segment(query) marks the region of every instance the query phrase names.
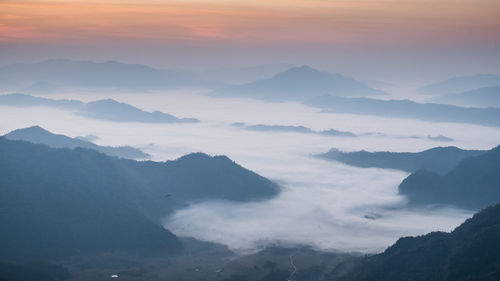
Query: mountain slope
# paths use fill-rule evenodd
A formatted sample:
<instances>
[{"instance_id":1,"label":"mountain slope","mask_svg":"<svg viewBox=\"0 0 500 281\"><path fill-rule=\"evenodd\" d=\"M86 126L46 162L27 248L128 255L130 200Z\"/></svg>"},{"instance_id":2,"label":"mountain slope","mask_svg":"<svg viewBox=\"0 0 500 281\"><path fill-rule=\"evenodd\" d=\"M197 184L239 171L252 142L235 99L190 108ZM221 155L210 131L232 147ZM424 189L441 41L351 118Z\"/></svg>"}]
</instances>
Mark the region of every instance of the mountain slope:
<instances>
[{"instance_id":1,"label":"mountain slope","mask_svg":"<svg viewBox=\"0 0 500 281\"><path fill-rule=\"evenodd\" d=\"M187 87L212 87L219 84L191 78L190 75L185 75L172 71L156 69L148 66L137 64L128 64L111 61L100 63L89 61L79 61L63 59L53 59L31 64L16 64L5 66L0 68L1 86L5 89L23 91L27 91L41 93L49 93L69 88L91 89L106 88L111 88L121 90L145 91L149 90L168 89Z\"/></svg>"},{"instance_id":2,"label":"mountain slope","mask_svg":"<svg viewBox=\"0 0 500 281\"><path fill-rule=\"evenodd\" d=\"M213 157L199 153L185 156L177 160L162 163L147 161L140 162L110 157L92 150L78 148L74 149L57 149L21 141L13 141L0 137L0 245L0 260L21 261L40 259L54 259L86 253L123 252L138 255L174 254L180 247L179 240L160 225L161 218L192 200L217 199L244 201L268 198L277 194L278 190L276 185L252 172L245 169L223 156Z\"/></svg>"},{"instance_id":3,"label":"mountain slope","mask_svg":"<svg viewBox=\"0 0 500 281\"><path fill-rule=\"evenodd\" d=\"M491 107L500 107L500 86L496 86L492 87L485 87L473 90L460 93L441 96L432 99L433 102L459 105L466 106Z\"/></svg>"},{"instance_id":4,"label":"mountain slope","mask_svg":"<svg viewBox=\"0 0 500 281\"><path fill-rule=\"evenodd\" d=\"M128 146L113 147L107 146L100 146L85 140L76 138L72 138L62 135L54 134L38 126L28 127L30 128L17 129L3 136L10 140L22 140L34 143L47 145L54 148L70 148L72 149L78 147L92 149L111 156L133 159L142 159L151 157L149 155L136 148Z\"/></svg>"},{"instance_id":5,"label":"mountain slope","mask_svg":"<svg viewBox=\"0 0 500 281\"><path fill-rule=\"evenodd\" d=\"M469 91L485 87L500 86L500 75L488 74L481 74L477 75L465 76L456 77L452 78L425 86L419 89L419 92L429 95L436 95L434 96L442 95L460 93L465 91Z\"/></svg>"},{"instance_id":6,"label":"mountain slope","mask_svg":"<svg viewBox=\"0 0 500 281\"><path fill-rule=\"evenodd\" d=\"M17 93L13 94L0 95L0 105L23 107L34 107L38 106L45 107L53 107L64 110L69 110L79 115L91 118L117 122L132 122L155 123L195 123L200 121L194 118L178 118L172 115L158 111L150 112L145 111L128 104L119 102L112 99L105 99L92 102L86 104L76 100L58 100L46 98L36 97L24 94Z\"/></svg>"},{"instance_id":7,"label":"mountain slope","mask_svg":"<svg viewBox=\"0 0 500 281\"><path fill-rule=\"evenodd\" d=\"M258 80L254 82L240 85L236 85L217 90L214 94L217 96L223 96L246 97L274 101L290 101L288 100L302 101L318 95L327 94L331 94L341 96L359 96L382 95L386 93L369 87L362 83L351 78L345 77L339 74L332 74L325 72L321 72L305 65L304 66L291 68L268 79Z\"/></svg>"},{"instance_id":8,"label":"mountain slope","mask_svg":"<svg viewBox=\"0 0 500 281\"><path fill-rule=\"evenodd\" d=\"M454 281L477 280L492 281L500 279L500 235L500 205L495 205L476 214L450 233L436 232L421 236L400 238L397 242L383 253L366 258L356 269L350 280L362 281L395 280L422 281Z\"/></svg>"},{"instance_id":9,"label":"mountain slope","mask_svg":"<svg viewBox=\"0 0 500 281\"><path fill-rule=\"evenodd\" d=\"M400 184L399 189L400 194L407 195L411 204L449 204L465 208L478 209L500 202L500 146L480 155L467 158L463 160L454 168L443 176L424 170L420 170L410 175Z\"/></svg>"},{"instance_id":10,"label":"mountain slope","mask_svg":"<svg viewBox=\"0 0 500 281\"><path fill-rule=\"evenodd\" d=\"M365 98L348 98L325 95L304 102L304 104L314 107L324 109L323 112L344 113L381 116L391 118L407 118L416 119L439 122L446 122L467 123L498 127L500 124L500 109L494 108L475 108L459 107L451 105L424 103L418 103L408 100L381 100Z\"/></svg>"},{"instance_id":11,"label":"mountain slope","mask_svg":"<svg viewBox=\"0 0 500 281\"><path fill-rule=\"evenodd\" d=\"M121 103L111 99L105 99L88 103L80 113L82 115L88 117L105 120L120 122L133 122L156 123L188 123L199 122L199 120L192 118L178 118L172 115L164 113L159 111L149 112L144 111L130 105L123 103Z\"/></svg>"},{"instance_id":12,"label":"mountain slope","mask_svg":"<svg viewBox=\"0 0 500 281\"><path fill-rule=\"evenodd\" d=\"M440 174L444 174L454 168L459 162L468 157L480 155L487 151L477 150L463 150L456 147L436 147L417 153L402 152L404 153L392 152L369 152L365 151L349 152L343 152L337 149L332 149L327 152L315 156L324 159L338 161L353 166L367 168L371 167L380 168L386 168L400 170L410 172L416 172L417 170L424 169Z\"/></svg>"}]
</instances>

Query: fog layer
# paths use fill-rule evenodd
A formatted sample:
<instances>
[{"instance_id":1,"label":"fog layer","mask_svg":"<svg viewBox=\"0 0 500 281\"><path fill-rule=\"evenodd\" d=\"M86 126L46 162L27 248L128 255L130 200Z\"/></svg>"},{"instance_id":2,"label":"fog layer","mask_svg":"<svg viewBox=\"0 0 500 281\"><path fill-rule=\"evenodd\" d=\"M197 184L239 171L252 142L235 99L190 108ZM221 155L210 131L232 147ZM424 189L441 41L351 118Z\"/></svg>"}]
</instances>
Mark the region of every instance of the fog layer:
<instances>
[{"instance_id":1,"label":"fog layer","mask_svg":"<svg viewBox=\"0 0 500 281\"><path fill-rule=\"evenodd\" d=\"M430 135L446 135L454 140L445 144L468 149L487 149L500 144L500 129L453 123L434 123L404 119L394 119L346 114L319 113L317 109L296 103L270 103L240 99L217 99L185 92L148 94L65 94L60 97L90 101L98 98L113 98L149 111L159 110L181 116L191 116L202 121L194 124L164 124L118 123L87 118L64 111L46 108L26 108L0 107L0 134L19 128L39 125L52 132L73 137L92 134L100 137L95 142L100 145L128 145L139 147L157 160L174 159L186 153L201 151L210 154L224 154L243 166L275 181L282 186L281 194L272 200L245 204L219 201L197 202L165 219L165 227L179 235L223 243L234 249L243 251L254 250L272 243L285 243L307 245L320 249L369 252L379 251L391 244L400 236L422 234L436 230L450 231L473 212L443 207L423 210L402 209L406 200L397 194L397 186L408 174L392 170L355 168L310 157L310 155L325 152L333 147L348 151L366 150L373 151L419 151L443 144L427 138ZM315 130L334 129L356 133L359 137L347 138L295 133L279 133L242 130L230 125L235 122L255 124L305 126ZM422 136L422 138L404 138L400 136Z\"/></svg>"}]
</instances>

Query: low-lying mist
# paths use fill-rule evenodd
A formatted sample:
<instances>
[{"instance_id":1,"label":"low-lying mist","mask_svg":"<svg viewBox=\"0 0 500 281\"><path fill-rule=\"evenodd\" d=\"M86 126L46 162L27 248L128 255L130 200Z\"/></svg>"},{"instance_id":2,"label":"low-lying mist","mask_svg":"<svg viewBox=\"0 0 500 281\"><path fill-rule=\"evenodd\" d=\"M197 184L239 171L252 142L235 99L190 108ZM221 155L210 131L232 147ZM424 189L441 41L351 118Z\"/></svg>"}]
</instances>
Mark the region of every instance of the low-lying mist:
<instances>
[{"instance_id":1,"label":"low-lying mist","mask_svg":"<svg viewBox=\"0 0 500 281\"><path fill-rule=\"evenodd\" d=\"M199 151L214 155L224 154L243 166L279 183L282 189L280 195L268 201L245 203L218 201L194 202L187 208L178 211L164 220L165 227L177 234L225 244L234 250L250 251L275 243L306 245L319 249L367 252L381 251L401 236L422 234L437 230L449 231L460 224L472 211L441 207L430 209L405 209L405 198L397 195L397 185L408 175L404 172L380 169L362 169L314 158L309 155L325 152L334 147L348 151L363 150L376 151L419 151L437 146L453 145L469 149L489 149L500 144L500 129L488 127L450 123L434 123L405 119L392 119L368 116L322 113L315 109L296 103L269 103L244 99L217 99L186 92L140 94L104 94L78 93L50 96L54 98L75 98L86 102L109 97L149 111L158 110L181 117L188 116L200 119L201 123L185 124L159 124L111 122L85 118L68 112L49 108L28 108L0 107L0 134L37 124L52 132L73 137L92 135L99 137L95 142L100 145L129 145L137 147L152 155L153 160L160 161L176 158L188 153ZM254 124L305 126L317 131L332 129L357 133L359 137L339 137L283 132L250 131L229 125L235 122ZM444 135L454 140L444 143L432 140L426 136ZM382 133L371 135L363 133Z\"/></svg>"}]
</instances>

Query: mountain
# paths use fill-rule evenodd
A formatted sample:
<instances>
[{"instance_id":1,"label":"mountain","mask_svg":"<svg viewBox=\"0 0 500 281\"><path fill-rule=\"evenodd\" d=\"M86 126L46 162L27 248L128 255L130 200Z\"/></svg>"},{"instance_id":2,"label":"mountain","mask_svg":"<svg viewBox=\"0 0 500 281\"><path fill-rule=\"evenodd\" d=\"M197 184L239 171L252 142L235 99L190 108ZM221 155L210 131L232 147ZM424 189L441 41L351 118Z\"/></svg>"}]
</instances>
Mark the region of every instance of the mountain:
<instances>
[{"instance_id":1,"label":"mountain","mask_svg":"<svg viewBox=\"0 0 500 281\"><path fill-rule=\"evenodd\" d=\"M189 75L184 75L178 72L158 69L143 65L137 64L128 64L111 61L100 63L89 61L79 61L63 59L53 59L31 64L14 64L6 66L0 68L0 78L1 76L0 86L4 89L35 92L43 94L70 88L89 89L110 88L120 90L146 91L151 90L183 88L188 87L213 87L220 84L211 82L194 79Z\"/></svg>"},{"instance_id":2,"label":"mountain","mask_svg":"<svg viewBox=\"0 0 500 281\"><path fill-rule=\"evenodd\" d=\"M345 77L339 74L333 74L319 71L305 65L300 67L294 67L277 74L271 78L259 80L250 83L230 86L216 90L213 94L217 96L245 97L273 101L302 101L318 95L327 94L331 94L341 96L362 96L381 95L386 94L382 91L371 88L360 82L351 78Z\"/></svg>"},{"instance_id":3,"label":"mountain","mask_svg":"<svg viewBox=\"0 0 500 281\"><path fill-rule=\"evenodd\" d=\"M69 256L90 253L116 252L137 255L159 255L172 254L181 248L181 244L174 235L160 225L160 221L171 212L193 200L216 199L243 201L268 198L277 194L278 188L273 182L243 168L224 156L211 157L200 153L187 155L177 160L164 162L138 161L116 158L91 150L79 148L71 149L58 149L22 141L12 141L0 136L0 230L0 260L21 261L60 259Z\"/></svg>"},{"instance_id":4,"label":"mountain","mask_svg":"<svg viewBox=\"0 0 500 281\"><path fill-rule=\"evenodd\" d=\"M199 120L192 118L178 118L172 115L164 113L159 111L149 112L144 111L130 105L123 103L121 103L111 99L105 99L92 102L86 104L84 108L80 113L82 115L88 117L105 120L121 122L133 122L156 123L188 123L199 122Z\"/></svg>"},{"instance_id":5,"label":"mountain","mask_svg":"<svg viewBox=\"0 0 500 281\"><path fill-rule=\"evenodd\" d=\"M100 146L93 143L92 142L77 138L72 138L62 135L54 134L38 126L28 127L30 128L17 129L3 136L10 140L22 140L34 143L47 145L54 148L68 148L72 149L77 147L91 149L98 151L111 156L133 159L141 159L148 158L151 156L138 149L128 146L113 147L107 146Z\"/></svg>"},{"instance_id":6,"label":"mountain","mask_svg":"<svg viewBox=\"0 0 500 281\"><path fill-rule=\"evenodd\" d=\"M485 87L477 89L456 94L450 94L436 97L430 100L434 102L466 106L489 107L500 107L500 86L495 86L493 87Z\"/></svg>"},{"instance_id":7,"label":"mountain","mask_svg":"<svg viewBox=\"0 0 500 281\"><path fill-rule=\"evenodd\" d=\"M408 176L398 187L399 193L407 196L411 204L448 204L469 209L480 209L493 204L500 202L500 146L479 155L470 157L464 159L455 167L444 175L440 175L424 169L416 172Z\"/></svg>"},{"instance_id":8,"label":"mountain","mask_svg":"<svg viewBox=\"0 0 500 281\"><path fill-rule=\"evenodd\" d=\"M401 238L393 245L380 254L365 258L352 272L352 276L345 280L364 281L400 280L417 281L454 281L477 280L489 281L500 280L500 227L500 204L487 208L471 217L450 233L434 232L422 236Z\"/></svg>"},{"instance_id":9,"label":"mountain","mask_svg":"<svg viewBox=\"0 0 500 281\"><path fill-rule=\"evenodd\" d=\"M253 131L279 132L287 132L309 134L315 134L327 136L338 136L351 137L355 137L356 135L350 132L343 131L339 131L334 129L325 130L321 131L315 131L309 128L302 126L297 126L275 125L265 125L261 124L253 125L247 125L243 123L233 123L232 126L240 127L246 130Z\"/></svg>"},{"instance_id":10,"label":"mountain","mask_svg":"<svg viewBox=\"0 0 500 281\"><path fill-rule=\"evenodd\" d=\"M4 106L27 107L53 107L65 110L79 110L86 104L82 102L75 100L69 100L65 99L61 100L57 100L33 96L25 94L19 93L15 93L11 94L6 94L0 95L0 105Z\"/></svg>"},{"instance_id":11,"label":"mountain","mask_svg":"<svg viewBox=\"0 0 500 281\"><path fill-rule=\"evenodd\" d=\"M307 100L304 104L310 106L324 109L323 112L344 113L366 115L372 115L393 118L408 118L439 122L445 122L466 123L497 127L500 126L500 109L494 108L476 108L460 107L451 105L427 103L418 103L408 100L382 100L366 98L349 98L326 95Z\"/></svg>"},{"instance_id":12,"label":"mountain","mask_svg":"<svg viewBox=\"0 0 500 281\"><path fill-rule=\"evenodd\" d=\"M434 96L449 94L460 93L465 91L469 91L485 87L500 86L500 75L488 74L480 74L478 75L464 76L456 77L452 78L425 86L419 89L419 93L420 92L427 95L436 95Z\"/></svg>"},{"instance_id":13,"label":"mountain","mask_svg":"<svg viewBox=\"0 0 500 281\"><path fill-rule=\"evenodd\" d=\"M128 104L119 102L112 99L105 99L92 102L86 104L76 100L57 100L32 96L24 94L17 93L13 94L0 95L0 105L23 107L32 107L36 106L49 107L54 107L60 109L72 111L79 115L91 118L119 122L132 122L155 123L195 123L200 121L194 118L178 118L172 115L158 111L150 112L145 111Z\"/></svg>"},{"instance_id":14,"label":"mountain","mask_svg":"<svg viewBox=\"0 0 500 281\"><path fill-rule=\"evenodd\" d=\"M418 153L402 152L369 152L365 151L349 152L343 152L337 149L332 149L326 153L315 155L315 156L323 159L337 161L348 165L365 168L383 168L400 170L408 172L415 172L421 169L425 169L440 174L444 174L450 171L461 161L466 158L483 154L487 151L475 150L463 150L456 147L436 147Z\"/></svg>"}]
</instances>

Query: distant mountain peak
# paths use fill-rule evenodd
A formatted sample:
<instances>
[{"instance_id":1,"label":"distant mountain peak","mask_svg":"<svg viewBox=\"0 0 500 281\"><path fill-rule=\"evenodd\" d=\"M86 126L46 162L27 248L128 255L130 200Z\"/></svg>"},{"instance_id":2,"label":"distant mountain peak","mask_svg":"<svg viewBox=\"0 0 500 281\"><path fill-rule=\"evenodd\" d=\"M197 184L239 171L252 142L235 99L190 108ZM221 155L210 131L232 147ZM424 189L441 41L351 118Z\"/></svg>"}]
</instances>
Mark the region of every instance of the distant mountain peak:
<instances>
[{"instance_id":1,"label":"distant mountain peak","mask_svg":"<svg viewBox=\"0 0 500 281\"><path fill-rule=\"evenodd\" d=\"M31 133L36 133L41 134L39 133L52 134L50 132L43 128L38 125L34 125L34 126L27 127L25 128L17 129L9 133L8 135L14 135L18 133L28 133L33 134Z\"/></svg>"},{"instance_id":2,"label":"distant mountain peak","mask_svg":"<svg viewBox=\"0 0 500 281\"><path fill-rule=\"evenodd\" d=\"M329 74L325 72L322 72L307 65L303 65L301 66L293 67L289 69L279 73L275 75L275 78L287 78L291 76L299 78L305 78L309 76L323 74Z\"/></svg>"}]
</instances>

